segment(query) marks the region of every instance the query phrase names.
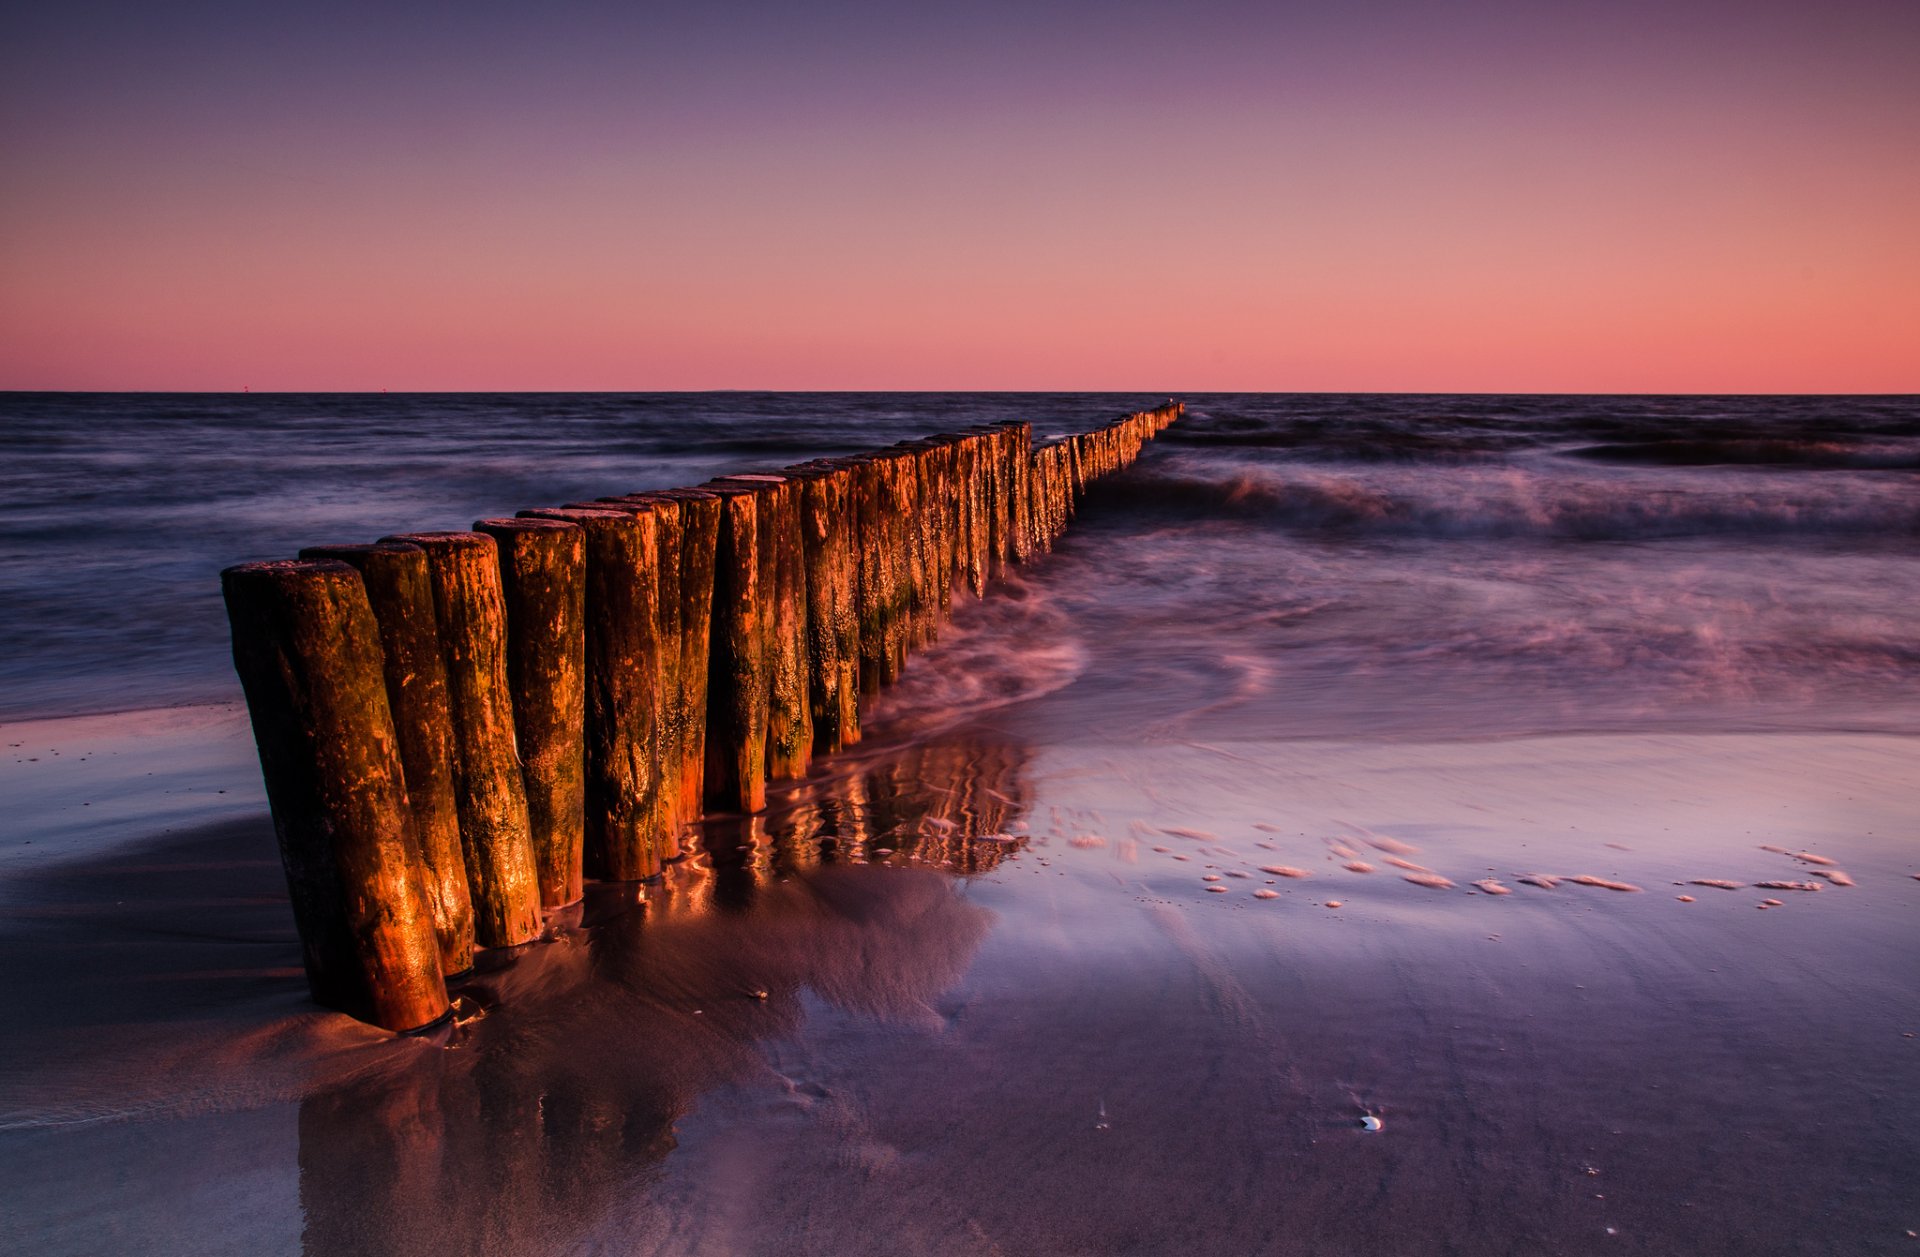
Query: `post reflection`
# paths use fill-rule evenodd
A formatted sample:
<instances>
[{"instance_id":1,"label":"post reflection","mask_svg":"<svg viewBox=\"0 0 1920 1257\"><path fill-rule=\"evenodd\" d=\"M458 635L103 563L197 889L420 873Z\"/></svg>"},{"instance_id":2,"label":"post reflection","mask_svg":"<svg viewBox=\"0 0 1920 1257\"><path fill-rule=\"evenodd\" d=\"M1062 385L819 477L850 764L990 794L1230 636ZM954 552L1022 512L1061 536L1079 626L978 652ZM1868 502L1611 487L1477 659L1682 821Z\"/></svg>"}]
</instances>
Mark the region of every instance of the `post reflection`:
<instances>
[{"instance_id":1,"label":"post reflection","mask_svg":"<svg viewBox=\"0 0 1920 1257\"><path fill-rule=\"evenodd\" d=\"M754 1078L764 1068L755 1043L802 1029L803 994L858 1015L912 1022L964 975L989 927L990 915L958 893L953 874L990 870L1018 846L1007 834L1029 807L1023 748L1003 740L950 736L939 741L839 757L831 772L782 792L766 814L707 820L696 830L696 852L651 887L598 885L537 944L459 988L462 1023L443 1043L426 1043L401 1067L305 1098L298 1119L305 1252L312 1255L551 1251L591 1231L621 1194L673 1150L675 1125L710 1087Z\"/></svg>"}]
</instances>

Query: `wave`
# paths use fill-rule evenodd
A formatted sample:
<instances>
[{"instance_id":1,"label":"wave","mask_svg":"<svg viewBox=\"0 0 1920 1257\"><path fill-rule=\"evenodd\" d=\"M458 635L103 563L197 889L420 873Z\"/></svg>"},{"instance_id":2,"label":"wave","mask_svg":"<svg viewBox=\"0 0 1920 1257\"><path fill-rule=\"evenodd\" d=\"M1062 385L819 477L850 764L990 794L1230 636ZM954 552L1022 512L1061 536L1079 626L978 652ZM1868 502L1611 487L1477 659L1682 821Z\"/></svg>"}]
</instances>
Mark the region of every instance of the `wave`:
<instances>
[{"instance_id":1,"label":"wave","mask_svg":"<svg viewBox=\"0 0 1920 1257\"><path fill-rule=\"evenodd\" d=\"M1360 476L1247 468L1212 474L1163 464L1159 470L1140 467L1095 489L1093 500L1165 517L1242 520L1296 531L1355 536L1483 539L1516 538L1619 541L1699 536L1911 537L1920 534L1920 498L1903 485L1826 484L1788 492L1556 480L1516 469L1399 479L1391 483Z\"/></svg>"},{"instance_id":2,"label":"wave","mask_svg":"<svg viewBox=\"0 0 1920 1257\"><path fill-rule=\"evenodd\" d=\"M1156 438L1159 444L1170 447L1239 448L1285 451L1302 460L1362 463L1366 464L1425 463L1455 464L1500 462L1515 452L1534 448L1538 442L1525 436L1480 432L1387 430L1383 429L1327 430L1315 425L1280 428L1257 422L1239 424L1216 421L1209 426L1171 427Z\"/></svg>"},{"instance_id":3,"label":"wave","mask_svg":"<svg viewBox=\"0 0 1920 1257\"><path fill-rule=\"evenodd\" d=\"M1839 441L1772 438L1741 438L1737 439L1669 439L1599 444L1565 451L1568 455L1593 461L1622 464L1682 467L1701 466L1731 466L1793 469L1920 470L1920 449L1896 444L1869 444Z\"/></svg>"}]
</instances>

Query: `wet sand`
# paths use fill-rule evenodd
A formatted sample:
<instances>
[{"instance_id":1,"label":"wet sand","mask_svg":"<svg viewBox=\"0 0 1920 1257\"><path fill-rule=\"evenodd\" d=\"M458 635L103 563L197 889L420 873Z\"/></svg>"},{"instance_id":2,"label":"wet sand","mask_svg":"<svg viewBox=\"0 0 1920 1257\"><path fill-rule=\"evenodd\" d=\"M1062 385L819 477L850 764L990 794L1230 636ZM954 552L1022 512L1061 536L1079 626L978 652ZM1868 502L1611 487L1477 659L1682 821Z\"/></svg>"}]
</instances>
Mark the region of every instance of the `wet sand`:
<instances>
[{"instance_id":1,"label":"wet sand","mask_svg":"<svg viewBox=\"0 0 1920 1257\"><path fill-rule=\"evenodd\" d=\"M709 824L702 856L638 906L603 888L547 942L463 987L463 1026L435 1039L394 1040L307 1005L254 768L217 711L5 730L18 834L45 831L89 796L77 759L115 766L91 787L135 812L145 791L202 790L234 812L165 833L109 828L78 854L38 857L11 839L0 872L0 991L16 1015L0 1023L0 1248L33 1253L1382 1253L1868 1253L1912 1251L1920 1221L1920 1007L1911 982L1920 894L1914 739L1880 734L1618 734L1475 740L1182 742L1053 730L1068 709L1034 696L944 728L914 726L906 686L888 735L777 798L766 819Z\"/></svg>"}]
</instances>

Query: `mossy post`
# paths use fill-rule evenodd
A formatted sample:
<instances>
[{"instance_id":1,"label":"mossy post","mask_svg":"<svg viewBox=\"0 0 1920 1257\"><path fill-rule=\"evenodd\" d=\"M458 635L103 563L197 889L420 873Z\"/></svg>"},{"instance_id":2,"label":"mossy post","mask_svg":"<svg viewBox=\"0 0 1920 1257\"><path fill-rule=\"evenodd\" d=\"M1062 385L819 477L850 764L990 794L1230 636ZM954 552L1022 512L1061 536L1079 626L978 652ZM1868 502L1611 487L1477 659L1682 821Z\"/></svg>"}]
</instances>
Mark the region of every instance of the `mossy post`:
<instances>
[{"instance_id":1,"label":"mossy post","mask_svg":"<svg viewBox=\"0 0 1920 1257\"><path fill-rule=\"evenodd\" d=\"M710 487L746 488L757 494L756 523L759 605L763 620L766 695L765 772L770 780L805 777L812 757L813 737L808 665L806 569L801 524L801 491L799 483L780 474L730 476L714 482Z\"/></svg>"},{"instance_id":2,"label":"mossy post","mask_svg":"<svg viewBox=\"0 0 1920 1257\"><path fill-rule=\"evenodd\" d=\"M345 563L323 560L287 560L230 567L221 575L237 671L245 691L311 991L317 1002L389 1030L410 1031L435 1023L448 1013L442 958L389 705L378 630L359 572Z\"/></svg>"},{"instance_id":3,"label":"mossy post","mask_svg":"<svg viewBox=\"0 0 1920 1257\"><path fill-rule=\"evenodd\" d=\"M727 811L756 812L765 808L767 705L767 643L762 598L758 516L761 495L753 488L737 485L708 486L721 502L716 537L707 693L707 731L704 792L707 806Z\"/></svg>"},{"instance_id":4,"label":"mossy post","mask_svg":"<svg viewBox=\"0 0 1920 1257\"><path fill-rule=\"evenodd\" d=\"M404 772L406 791L424 871L427 896L441 948L443 972L449 977L461 975L472 968L474 945L473 921L451 768L452 734L448 694L425 553L420 547L400 542L310 547L299 552L302 559L329 559L348 563L360 572L378 629L389 704Z\"/></svg>"},{"instance_id":5,"label":"mossy post","mask_svg":"<svg viewBox=\"0 0 1920 1257\"><path fill-rule=\"evenodd\" d=\"M680 788L680 770L689 736L683 642L683 604L680 593L682 503L666 494L638 493L599 501L567 504L573 509L612 509L651 518L653 529L653 549L657 588L655 629L658 643L659 702L655 733L662 783L661 804L666 821L660 852L663 861L679 857L684 826L698 815L684 808Z\"/></svg>"},{"instance_id":6,"label":"mossy post","mask_svg":"<svg viewBox=\"0 0 1920 1257\"><path fill-rule=\"evenodd\" d=\"M914 641L913 630L915 562L914 547L917 526L912 516L918 501L909 453L896 448L882 451L877 459L880 472L885 577L882 682L891 685L900 677Z\"/></svg>"},{"instance_id":7,"label":"mossy post","mask_svg":"<svg viewBox=\"0 0 1920 1257\"><path fill-rule=\"evenodd\" d=\"M494 538L478 532L439 532L390 536L381 540L413 543L425 550L448 686L455 790L477 945L482 948L512 947L532 941L542 930L539 889L525 791L521 776L506 660L506 617Z\"/></svg>"},{"instance_id":8,"label":"mossy post","mask_svg":"<svg viewBox=\"0 0 1920 1257\"><path fill-rule=\"evenodd\" d=\"M585 647L585 561L581 529L566 521L504 518L477 521L474 529L495 538L507 621L507 675L531 831L541 905L548 910L576 902L583 894Z\"/></svg>"},{"instance_id":9,"label":"mossy post","mask_svg":"<svg viewBox=\"0 0 1920 1257\"><path fill-rule=\"evenodd\" d=\"M856 677L861 694L870 695L877 692L883 675L885 606L882 590L885 585L882 512L877 461L870 454L834 460L848 472L846 513L853 570L853 586L856 639Z\"/></svg>"},{"instance_id":10,"label":"mossy post","mask_svg":"<svg viewBox=\"0 0 1920 1257\"><path fill-rule=\"evenodd\" d=\"M672 838L674 810L659 741L661 698L657 554L654 517L615 509L545 508L520 512L520 517L558 520L578 525L583 535L585 561L585 793L584 866L587 877L623 882L644 880L660 873L663 850Z\"/></svg>"},{"instance_id":11,"label":"mossy post","mask_svg":"<svg viewBox=\"0 0 1920 1257\"><path fill-rule=\"evenodd\" d=\"M859 643L853 522L849 516L852 468L833 460L788 469L788 474L799 483L801 527L805 564L808 624L808 671L815 751L831 754L859 742Z\"/></svg>"},{"instance_id":12,"label":"mossy post","mask_svg":"<svg viewBox=\"0 0 1920 1257\"><path fill-rule=\"evenodd\" d=\"M689 821L699 816L703 810L709 654L713 603L714 559L721 508L719 496L700 489L670 489L627 495L610 501L640 503L666 501L677 503L677 574L671 581L662 569L663 595L670 589L678 600L676 630L680 655L673 722L678 730L678 814ZM661 545L663 563L668 546Z\"/></svg>"},{"instance_id":13,"label":"mossy post","mask_svg":"<svg viewBox=\"0 0 1920 1257\"><path fill-rule=\"evenodd\" d=\"M1007 420L995 425L1003 434L1008 484L1009 538L1009 558L1014 562L1026 562L1033 550L1033 527L1031 508L1033 491L1030 476L1032 462L1031 423L1024 421Z\"/></svg>"}]
</instances>

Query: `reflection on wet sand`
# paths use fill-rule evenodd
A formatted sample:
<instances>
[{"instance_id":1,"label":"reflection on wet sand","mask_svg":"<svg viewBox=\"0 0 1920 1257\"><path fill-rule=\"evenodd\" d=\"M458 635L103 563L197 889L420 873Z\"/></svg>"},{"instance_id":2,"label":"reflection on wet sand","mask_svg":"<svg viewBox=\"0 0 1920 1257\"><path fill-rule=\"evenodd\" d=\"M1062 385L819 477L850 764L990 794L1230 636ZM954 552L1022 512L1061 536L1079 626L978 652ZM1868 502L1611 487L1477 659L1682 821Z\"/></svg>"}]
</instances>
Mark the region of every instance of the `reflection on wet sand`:
<instances>
[{"instance_id":1,"label":"reflection on wet sand","mask_svg":"<svg viewBox=\"0 0 1920 1257\"><path fill-rule=\"evenodd\" d=\"M878 1020L920 1025L937 1016L929 1003L964 975L991 922L947 873L991 870L1017 845L1006 834L1028 808L1022 748L1006 740L953 739L849 757L782 796L761 816L716 819L701 826L699 851L648 888L600 886L543 941L459 988L460 1024L447 1035L446 1048L303 1099L299 1116L299 1166L305 1249L309 1254L550 1251L597 1217L674 1147L674 1124L711 1087L759 1078L768 1068L755 1043L799 1031L810 1001Z\"/></svg>"}]
</instances>

